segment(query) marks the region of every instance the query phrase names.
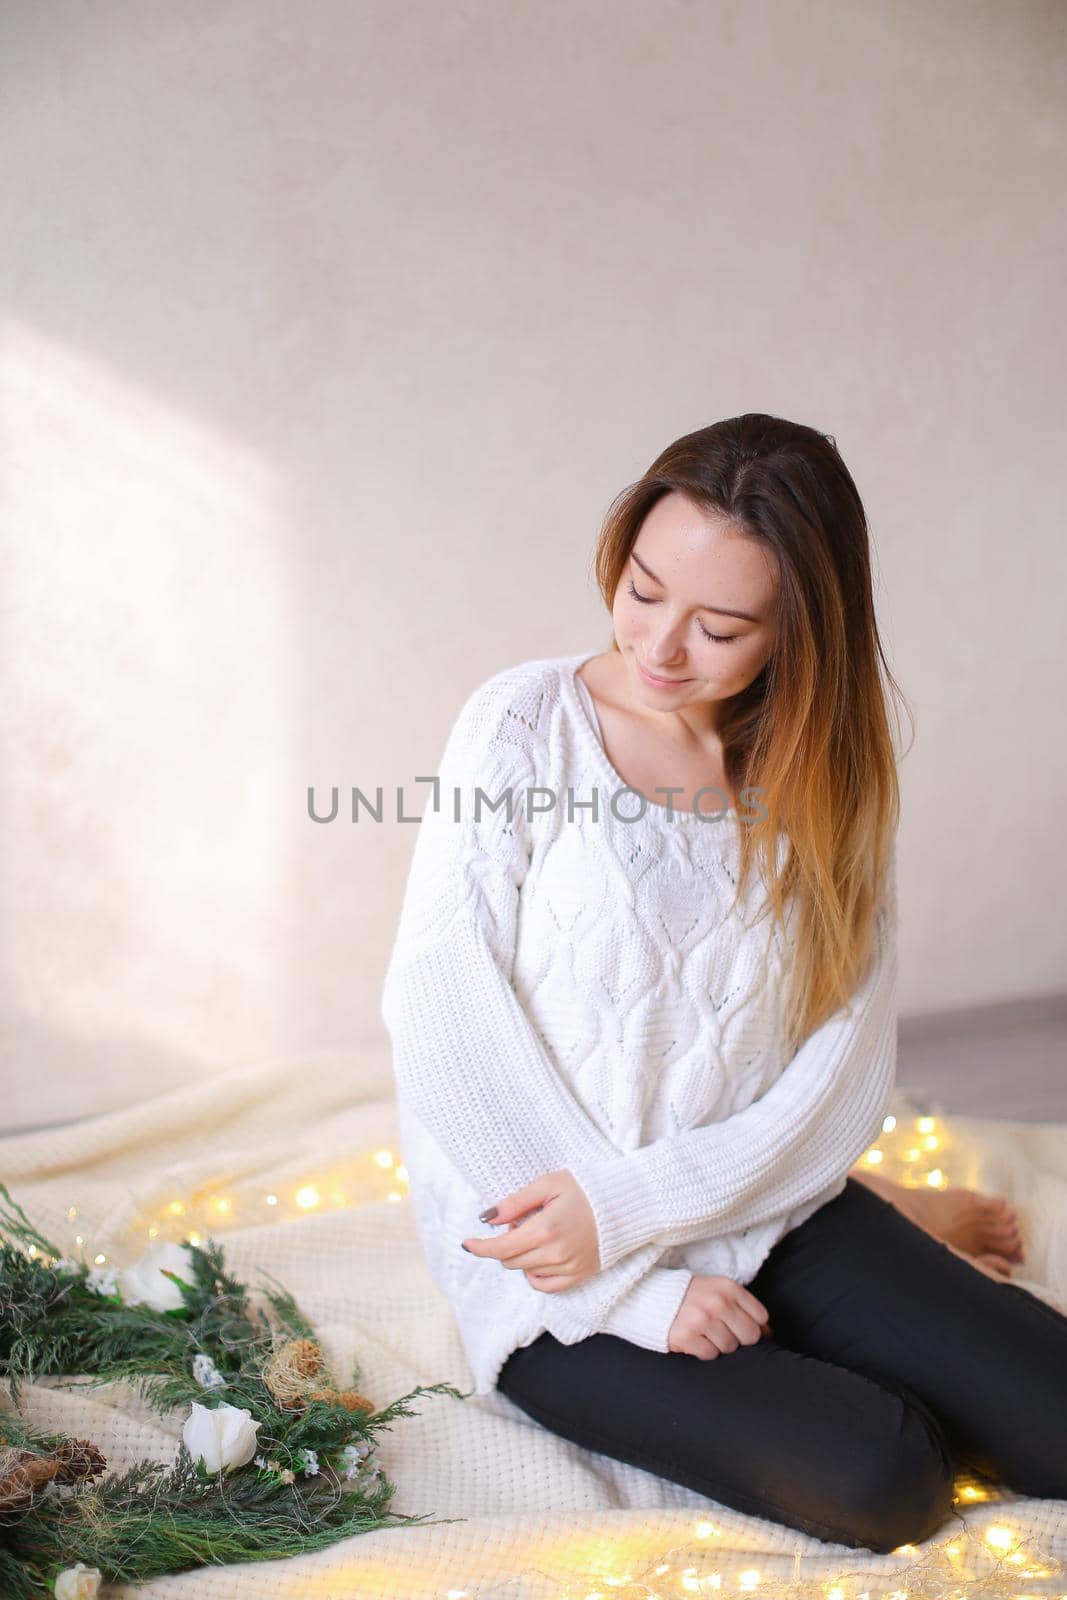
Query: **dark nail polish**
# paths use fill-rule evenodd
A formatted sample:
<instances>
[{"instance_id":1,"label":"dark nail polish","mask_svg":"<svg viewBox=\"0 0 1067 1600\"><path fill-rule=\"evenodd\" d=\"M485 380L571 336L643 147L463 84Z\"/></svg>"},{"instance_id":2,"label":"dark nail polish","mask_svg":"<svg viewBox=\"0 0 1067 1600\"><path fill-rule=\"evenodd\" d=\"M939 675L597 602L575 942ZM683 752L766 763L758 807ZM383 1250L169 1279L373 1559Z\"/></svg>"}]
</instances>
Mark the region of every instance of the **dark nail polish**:
<instances>
[{"instance_id":1,"label":"dark nail polish","mask_svg":"<svg viewBox=\"0 0 1067 1600\"><path fill-rule=\"evenodd\" d=\"M493 1206L479 1215L479 1219L483 1222L490 1222L497 1214L498 1210L498 1206Z\"/></svg>"},{"instance_id":2,"label":"dark nail polish","mask_svg":"<svg viewBox=\"0 0 1067 1600\"><path fill-rule=\"evenodd\" d=\"M462 1242L462 1248L468 1253L472 1253L466 1245Z\"/></svg>"}]
</instances>

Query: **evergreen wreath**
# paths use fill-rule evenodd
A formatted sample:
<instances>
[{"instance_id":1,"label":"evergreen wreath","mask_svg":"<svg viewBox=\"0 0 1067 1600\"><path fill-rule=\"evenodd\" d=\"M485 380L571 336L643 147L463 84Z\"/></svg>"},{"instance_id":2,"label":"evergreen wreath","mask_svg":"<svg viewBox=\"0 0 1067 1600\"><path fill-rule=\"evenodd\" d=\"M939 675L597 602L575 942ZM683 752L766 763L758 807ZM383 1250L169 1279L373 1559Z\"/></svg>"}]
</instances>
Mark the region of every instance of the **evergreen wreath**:
<instances>
[{"instance_id":1,"label":"evergreen wreath","mask_svg":"<svg viewBox=\"0 0 1067 1600\"><path fill-rule=\"evenodd\" d=\"M381 1410L355 1387L337 1388L312 1330L289 1293L271 1277L259 1298L226 1270L222 1248L214 1243L155 1246L138 1266L123 1274L64 1259L0 1183L0 1374L6 1380L11 1403L0 1408L0 1594L18 1600L53 1594L60 1600L95 1596L101 1579L132 1584L199 1566L268 1559L318 1550L355 1534L427 1520L388 1512L396 1487L373 1459L373 1440L423 1394L465 1395L447 1383L418 1387ZM18 1412L20 1384L47 1376L70 1376L89 1388L125 1380L160 1414L190 1408L174 1465L144 1459L121 1474L106 1475L106 1460L95 1444L34 1431Z\"/></svg>"}]
</instances>

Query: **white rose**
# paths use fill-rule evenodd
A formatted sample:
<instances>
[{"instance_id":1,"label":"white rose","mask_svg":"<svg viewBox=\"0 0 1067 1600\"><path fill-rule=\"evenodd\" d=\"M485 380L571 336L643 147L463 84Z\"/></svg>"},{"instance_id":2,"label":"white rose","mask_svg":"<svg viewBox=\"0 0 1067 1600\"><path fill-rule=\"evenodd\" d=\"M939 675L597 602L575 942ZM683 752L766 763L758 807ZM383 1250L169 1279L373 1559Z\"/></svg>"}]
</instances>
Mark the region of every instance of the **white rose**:
<instances>
[{"instance_id":1,"label":"white rose","mask_svg":"<svg viewBox=\"0 0 1067 1600\"><path fill-rule=\"evenodd\" d=\"M165 1276L163 1269L175 1272L187 1282L192 1282L193 1276L191 1253L184 1247L171 1242L161 1242L149 1248L135 1265L121 1271L119 1278L122 1299L129 1305L145 1305L156 1312L181 1308L184 1303L180 1289L172 1279Z\"/></svg>"},{"instance_id":2,"label":"white rose","mask_svg":"<svg viewBox=\"0 0 1067 1600\"><path fill-rule=\"evenodd\" d=\"M64 1570L57 1577L54 1586L54 1593L58 1600L93 1600L97 1596L101 1579L100 1569L87 1567L84 1563L78 1562L75 1566Z\"/></svg>"},{"instance_id":3,"label":"white rose","mask_svg":"<svg viewBox=\"0 0 1067 1600\"><path fill-rule=\"evenodd\" d=\"M212 1474L245 1465L257 1451L257 1431L261 1423L252 1421L248 1409L224 1405L210 1409L193 1401L190 1415L183 1426L182 1437L191 1457L202 1464L206 1471Z\"/></svg>"}]
</instances>

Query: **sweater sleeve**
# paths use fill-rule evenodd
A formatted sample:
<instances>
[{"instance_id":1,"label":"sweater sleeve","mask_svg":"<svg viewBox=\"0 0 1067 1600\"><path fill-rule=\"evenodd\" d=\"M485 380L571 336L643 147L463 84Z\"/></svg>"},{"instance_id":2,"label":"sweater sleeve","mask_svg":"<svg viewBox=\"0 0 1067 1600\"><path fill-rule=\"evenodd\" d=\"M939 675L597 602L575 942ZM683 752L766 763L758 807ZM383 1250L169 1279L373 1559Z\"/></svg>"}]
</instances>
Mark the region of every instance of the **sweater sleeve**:
<instances>
[{"instance_id":1,"label":"sweater sleeve","mask_svg":"<svg viewBox=\"0 0 1067 1600\"><path fill-rule=\"evenodd\" d=\"M897 906L895 840L890 855L885 894L876 914L874 945L867 973L850 1000L803 1042L778 1079L760 1099L726 1119L658 1140L614 1159L578 1163L572 1170L586 1192L601 1228L601 1263L610 1264L652 1237L664 1247L684 1243L709 1234L746 1229L804 1205L844 1175L876 1139L892 1096L896 1065Z\"/></svg>"},{"instance_id":2,"label":"sweater sleeve","mask_svg":"<svg viewBox=\"0 0 1067 1600\"><path fill-rule=\"evenodd\" d=\"M669 1353L668 1338L671 1327L694 1275L690 1269L653 1266L610 1309L601 1320L598 1331L614 1334L633 1344L663 1353Z\"/></svg>"},{"instance_id":3,"label":"sweater sleeve","mask_svg":"<svg viewBox=\"0 0 1067 1600\"><path fill-rule=\"evenodd\" d=\"M529 864L525 818L526 786L536 784L537 733L517 711L496 678L469 697L452 728L416 837L397 931L381 994L381 1014L391 1039L395 1085L477 1196L479 1211L551 1170L573 1169L577 1158L601 1171L621 1154L569 1091L511 985L520 887ZM560 1342L572 1343L600 1329L605 1316L654 1266L666 1247L650 1239L573 1289L543 1295L545 1320ZM657 1276L619 1310L630 1339L665 1348L675 1294L681 1299L681 1278L670 1268L670 1283ZM596 1216L598 1235L608 1231L609 1218ZM483 1228L473 1213L469 1235ZM485 1271L513 1270L486 1261ZM446 1248L461 1249L459 1237Z\"/></svg>"}]
</instances>

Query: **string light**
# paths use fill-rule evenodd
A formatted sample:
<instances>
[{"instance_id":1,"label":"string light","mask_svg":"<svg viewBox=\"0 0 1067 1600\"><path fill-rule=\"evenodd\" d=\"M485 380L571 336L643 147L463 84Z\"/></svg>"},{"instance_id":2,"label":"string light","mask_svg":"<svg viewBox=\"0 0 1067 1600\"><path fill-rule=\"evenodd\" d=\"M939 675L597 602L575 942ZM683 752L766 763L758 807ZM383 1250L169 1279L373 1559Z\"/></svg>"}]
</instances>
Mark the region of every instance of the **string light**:
<instances>
[{"instance_id":1,"label":"string light","mask_svg":"<svg viewBox=\"0 0 1067 1600\"><path fill-rule=\"evenodd\" d=\"M807 1580L801 1575L802 1552L793 1551L791 1582L779 1569L779 1558L764 1555L761 1569L746 1565L744 1551L711 1550L708 1541L723 1539L722 1529L703 1519L692 1527L689 1543L652 1556L643 1576L631 1558L624 1572L573 1571L570 1586L545 1592L546 1600L669 1600L667 1595L765 1593L777 1600L927 1600L1030 1600L1019 1588L1020 1580L1057 1577L1059 1600L1067 1600L1062 1565L1040 1550L1022 1547L1020 1533L1000 1521L982 1530L969 1526L964 1514L1000 1496L961 1472L953 1496L954 1515L964 1534L954 1528L944 1544L930 1545L924 1557L913 1544L901 1545L889 1554L909 1564L884 1585L871 1583L872 1573L854 1570ZM246 1191L231 1177L225 1193L218 1192L227 1177L216 1173L214 1190L168 1201L156 1214L141 1218L141 1231L199 1245L202 1234L188 1223L198 1221L207 1235L255 1222L283 1223L312 1211L399 1202L407 1197L408 1172L391 1148L368 1150L341 1168L313 1171L264 1193L253 1185ZM947 1188L955 1163L950 1132L931 1114L903 1119L891 1114L883 1119L880 1139L860 1159L906 1187ZM472 1588L446 1590L448 1600L496 1600L498 1581L490 1593ZM924 1171L920 1166L926 1151L939 1153L939 1165ZM700 1555L714 1559L711 1567L688 1563ZM688 1564L676 1568L668 1558L681 1552ZM512 1583L533 1572L548 1580L540 1568L526 1568ZM65 1215L72 1223L80 1213L72 1204ZM108 1259L101 1252L92 1258L100 1266ZM84 1235L76 1234L74 1244L84 1246Z\"/></svg>"}]
</instances>

